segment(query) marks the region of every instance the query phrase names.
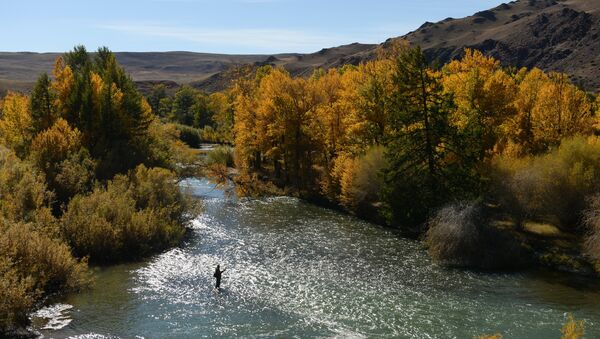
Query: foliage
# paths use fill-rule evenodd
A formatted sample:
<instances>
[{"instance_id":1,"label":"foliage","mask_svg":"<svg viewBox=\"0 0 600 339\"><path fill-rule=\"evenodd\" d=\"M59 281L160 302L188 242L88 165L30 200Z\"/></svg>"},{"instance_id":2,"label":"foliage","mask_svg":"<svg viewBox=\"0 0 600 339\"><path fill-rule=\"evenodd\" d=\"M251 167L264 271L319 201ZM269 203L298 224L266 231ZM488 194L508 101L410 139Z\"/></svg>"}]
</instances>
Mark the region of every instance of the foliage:
<instances>
[{"instance_id":1,"label":"foliage","mask_svg":"<svg viewBox=\"0 0 600 339\"><path fill-rule=\"evenodd\" d=\"M80 131L83 145L90 153L91 157L97 160L96 176L101 179L111 178L114 174L125 172L141 163L145 163L152 155L147 142L149 127L154 118L149 104L137 91L133 82L117 63L114 54L105 48L100 48L93 58L82 45L57 60L54 71L55 80L51 86L56 96L54 106L59 116L66 120L71 127Z\"/></svg>"},{"instance_id":2,"label":"foliage","mask_svg":"<svg viewBox=\"0 0 600 339\"><path fill-rule=\"evenodd\" d=\"M583 224L586 229L586 237L584 243L584 251L588 256L597 262L600 261L600 195L596 194L588 198L587 202L587 206L583 214Z\"/></svg>"},{"instance_id":3,"label":"foliage","mask_svg":"<svg viewBox=\"0 0 600 339\"><path fill-rule=\"evenodd\" d=\"M137 91L133 82L117 63L114 54L102 47L92 56L80 45L56 61L53 81L45 74L40 76L30 96L10 93L0 101L0 334L27 324L27 312L50 294L67 292L85 286L89 281L86 269L86 259L79 261L74 258L71 250L81 259L91 254L93 260L106 262L137 258L176 244L185 231L185 226L194 215L195 205L179 190L178 179L198 172L198 161L192 150L179 140L180 134L175 126L162 123L152 112L151 106ZM160 105L164 99L159 88L153 106Z\"/></svg>"},{"instance_id":4,"label":"foliage","mask_svg":"<svg viewBox=\"0 0 600 339\"><path fill-rule=\"evenodd\" d=\"M195 148L199 148L204 141L202 137L202 131L194 127L181 124L176 124L174 125L179 132L179 136L180 140L189 146Z\"/></svg>"},{"instance_id":5,"label":"foliage","mask_svg":"<svg viewBox=\"0 0 600 339\"><path fill-rule=\"evenodd\" d=\"M90 281L85 261L79 262L72 256L69 247L61 241L50 238L29 226L21 223L11 224L1 223L0 228L0 280L0 319L0 333L5 330L24 325L28 322L27 314L40 296L58 292L74 291L87 285Z\"/></svg>"},{"instance_id":6,"label":"foliage","mask_svg":"<svg viewBox=\"0 0 600 339\"><path fill-rule=\"evenodd\" d=\"M389 165L384 172L386 185L383 193L387 208L388 219L391 224L409 229L425 221L429 212L449 200L469 190L472 172L471 168L475 162L470 161L469 154L461 153L468 148L463 146L457 132L450 123L450 119L453 107L450 98L443 91L441 80L442 74L430 69L422 51L418 47L403 50L397 57L394 72L393 82L395 88L392 94L392 102L390 121L396 128L392 130L387 138L387 150L386 157ZM480 141L469 139L466 144Z\"/></svg>"},{"instance_id":7,"label":"foliage","mask_svg":"<svg viewBox=\"0 0 600 339\"><path fill-rule=\"evenodd\" d=\"M500 62L477 51L466 49L465 54L462 59L452 61L443 68L444 75L442 79L445 92L451 94L456 108L451 117L451 123L463 134L468 135L472 142L466 143L467 149L462 151L470 152L477 160L483 160L489 152L493 150L500 137L502 123L515 114L512 96L516 91L514 78L500 68Z\"/></svg>"},{"instance_id":8,"label":"foliage","mask_svg":"<svg viewBox=\"0 0 600 339\"><path fill-rule=\"evenodd\" d=\"M167 98L166 87L164 84L159 84L152 86L151 91L147 98L148 103L154 113L162 117L165 117L161 113L160 106L161 108L161 100Z\"/></svg>"},{"instance_id":9,"label":"foliage","mask_svg":"<svg viewBox=\"0 0 600 339\"><path fill-rule=\"evenodd\" d=\"M52 199L52 194L48 191L43 177L38 170L29 164L22 161L11 151L0 146L0 219L5 219L9 221L19 221L32 222L42 218L44 214L48 213L47 206L48 202Z\"/></svg>"},{"instance_id":10,"label":"foliage","mask_svg":"<svg viewBox=\"0 0 600 339\"><path fill-rule=\"evenodd\" d=\"M585 334L584 322L583 320L579 321L575 320L572 314L569 314L566 322L563 326L561 330L562 336L563 339L580 339L584 338Z\"/></svg>"},{"instance_id":11,"label":"foliage","mask_svg":"<svg viewBox=\"0 0 600 339\"><path fill-rule=\"evenodd\" d=\"M4 334L8 337L8 332L28 323L27 314L32 308L36 298L36 294L32 293L33 287L33 283L31 278L20 278L19 273L6 258L0 256L0 335Z\"/></svg>"},{"instance_id":12,"label":"foliage","mask_svg":"<svg viewBox=\"0 0 600 339\"><path fill-rule=\"evenodd\" d=\"M9 92L3 100L0 109L0 143L13 150L21 157L27 154L29 145L32 138L32 132L34 128L30 108L30 104L29 99L25 96L20 94Z\"/></svg>"},{"instance_id":13,"label":"foliage","mask_svg":"<svg viewBox=\"0 0 600 339\"><path fill-rule=\"evenodd\" d=\"M45 174L45 178L50 190L54 191L58 206L67 202L73 196L78 193L83 193L89 190L94 175L95 163L90 157L86 149L82 148L82 144L81 133L76 129L72 129L66 121L60 118L51 127L38 134L31 143L30 157L34 164Z\"/></svg>"},{"instance_id":14,"label":"foliage","mask_svg":"<svg viewBox=\"0 0 600 339\"><path fill-rule=\"evenodd\" d=\"M172 115L172 120L182 124L191 126L195 124L196 116L205 113L202 111L204 108L203 101L200 97L198 92L189 86L184 86L178 90L173 99L171 115Z\"/></svg>"},{"instance_id":15,"label":"foliage","mask_svg":"<svg viewBox=\"0 0 600 339\"><path fill-rule=\"evenodd\" d=\"M385 149L381 146L374 146L369 149L365 155L356 158L338 157L334 170L334 177L339 178L340 188L339 202L349 210L361 215L372 209L372 204L376 203L380 201L380 193L384 184L381 172L387 165L384 155Z\"/></svg>"},{"instance_id":16,"label":"foliage","mask_svg":"<svg viewBox=\"0 0 600 339\"><path fill-rule=\"evenodd\" d=\"M245 183L254 183L253 177L268 181L283 189L291 189L298 195L326 198L352 211L357 209L364 191L357 188L359 177L373 182L367 200L382 200L377 205L389 224L417 233L425 230L427 224L422 224L434 210L453 200L471 199L481 195L495 195L517 217L539 213L536 207L507 190L502 168L521 161L513 158L539 155L552 150L566 138L593 134L597 118L592 114L598 107L593 96L588 95L569 82L567 75L555 73L546 74L541 69L502 69L500 62L477 51L467 49L463 57L438 69L429 64L420 49L405 42L393 42L382 49L378 60L327 71L317 69L310 78L294 78L284 69L263 66L243 74L229 90L218 95L222 112L234 111L233 128L236 165ZM368 150L384 146L386 167L381 171L384 181L372 172L367 176L361 175L369 165L363 163ZM576 189L560 209L560 223L572 223L578 216L567 212L568 206L581 208L582 197ZM540 184L539 188L553 190L556 183ZM520 205L506 202L521 200ZM539 171L551 171L539 165ZM548 204L548 211L556 205ZM496 165L505 160L507 165Z\"/></svg>"},{"instance_id":17,"label":"foliage","mask_svg":"<svg viewBox=\"0 0 600 339\"><path fill-rule=\"evenodd\" d=\"M57 118L57 113L54 106L55 94L51 87L51 83L50 79L46 73L44 73L38 79L30 95L30 104L34 130L38 133L50 127Z\"/></svg>"},{"instance_id":18,"label":"foliage","mask_svg":"<svg viewBox=\"0 0 600 339\"><path fill-rule=\"evenodd\" d=\"M226 146L217 146L207 154L206 158L204 161L206 165L210 165L217 164L223 165L227 167L234 167L234 151L232 147Z\"/></svg>"},{"instance_id":19,"label":"foliage","mask_svg":"<svg viewBox=\"0 0 600 339\"><path fill-rule=\"evenodd\" d=\"M185 226L193 214L193 205L180 190L174 173L160 168L148 169L141 164L127 176L118 175L104 187L97 187L88 196L75 196L70 202L67 210L62 218L63 233L78 256L90 256L90 260L97 262L111 262L135 259L153 252L159 251L178 243L185 231Z\"/></svg>"},{"instance_id":20,"label":"foliage","mask_svg":"<svg viewBox=\"0 0 600 339\"><path fill-rule=\"evenodd\" d=\"M585 200L587 196L596 193L600 183L600 140L595 137L587 137L580 136L563 140L561 144L556 150L543 155L520 158L500 157L493 161L493 189L491 194L501 203L504 209L519 221L528 218L548 221L567 229L576 230L580 220L581 213L585 207Z\"/></svg>"}]
</instances>

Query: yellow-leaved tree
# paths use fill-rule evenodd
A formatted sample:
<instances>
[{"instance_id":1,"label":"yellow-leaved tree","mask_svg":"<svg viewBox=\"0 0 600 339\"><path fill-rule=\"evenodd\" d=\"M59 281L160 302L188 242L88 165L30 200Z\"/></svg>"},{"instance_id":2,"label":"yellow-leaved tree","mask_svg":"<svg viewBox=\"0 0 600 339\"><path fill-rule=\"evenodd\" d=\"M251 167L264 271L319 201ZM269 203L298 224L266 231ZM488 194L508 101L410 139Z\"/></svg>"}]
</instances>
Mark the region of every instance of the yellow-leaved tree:
<instances>
[{"instance_id":1,"label":"yellow-leaved tree","mask_svg":"<svg viewBox=\"0 0 600 339\"><path fill-rule=\"evenodd\" d=\"M487 57L481 51L466 49L463 59L452 61L443 68L443 77L442 81L445 93L453 96L456 109L450 120L460 131L473 137L477 142L470 145L477 158L482 159L491 151L499 140L503 138L500 127L506 120L515 114L513 102L517 88L514 79L501 69L500 62L491 57Z\"/></svg>"},{"instance_id":2,"label":"yellow-leaved tree","mask_svg":"<svg viewBox=\"0 0 600 339\"><path fill-rule=\"evenodd\" d=\"M0 142L14 151L19 157L23 157L27 154L30 143L33 137L33 122L30 110L30 102L28 97L21 94L10 92L5 97L0 108Z\"/></svg>"},{"instance_id":3,"label":"yellow-leaved tree","mask_svg":"<svg viewBox=\"0 0 600 339\"><path fill-rule=\"evenodd\" d=\"M592 112L592 106L585 92L579 89L570 82L567 75L558 73L550 73L548 77L548 81L544 81L540 87L537 97L536 104L532 110L532 128L535 142L540 144L546 147L558 145L561 139L578 134L587 134L591 133L594 127L594 122Z\"/></svg>"}]
</instances>

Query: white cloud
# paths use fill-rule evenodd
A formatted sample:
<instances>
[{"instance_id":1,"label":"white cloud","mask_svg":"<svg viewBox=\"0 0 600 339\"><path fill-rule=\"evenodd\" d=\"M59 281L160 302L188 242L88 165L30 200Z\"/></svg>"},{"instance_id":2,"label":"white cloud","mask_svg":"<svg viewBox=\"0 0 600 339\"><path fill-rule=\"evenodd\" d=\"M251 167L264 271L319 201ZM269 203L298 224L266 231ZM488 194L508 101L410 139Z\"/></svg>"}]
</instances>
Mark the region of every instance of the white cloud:
<instances>
[{"instance_id":1,"label":"white cloud","mask_svg":"<svg viewBox=\"0 0 600 339\"><path fill-rule=\"evenodd\" d=\"M283 2L289 0L230 0L228 1L233 3L254 4L263 4L278 3ZM208 1L206 0L150 0L154 2L176 3L204 3ZM225 0L220 0L223 1Z\"/></svg>"},{"instance_id":2,"label":"white cloud","mask_svg":"<svg viewBox=\"0 0 600 339\"><path fill-rule=\"evenodd\" d=\"M153 24L139 23L135 24L110 24L98 26L100 28L115 31L151 37L169 38L201 44L214 45L224 45L250 47L267 51L313 51L325 47L333 46L347 40L340 36L328 35L296 30L266 28L262 29L222 29L181 27Z\"/></svg>"}]
</instances>

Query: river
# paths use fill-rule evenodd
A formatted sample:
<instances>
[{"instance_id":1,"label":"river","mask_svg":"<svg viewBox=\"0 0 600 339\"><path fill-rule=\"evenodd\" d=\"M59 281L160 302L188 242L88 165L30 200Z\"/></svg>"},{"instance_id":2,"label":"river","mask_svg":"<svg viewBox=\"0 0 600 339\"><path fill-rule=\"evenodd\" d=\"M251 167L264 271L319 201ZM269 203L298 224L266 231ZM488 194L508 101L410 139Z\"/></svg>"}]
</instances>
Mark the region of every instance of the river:
<instances>
[{"instance_id":1,"label":"river","mask_svg":"<svg viewBox=\"0 0 600 339\"><path fill-rule=\"evenodd\" d=\"M183 338L249 336L284 337L362 337L471 338L475 335L501 333L508 338L558 338L567 312L585 320L587 338L600 337L600 286L595 282L573 276L536 272L509 274L475 272L444 268L432 262L419 242L402 238L390 230L289 197L240 200L226 195L205 180L195 179L184 182L203 203L203 213L193 222L193 232L183 245L143 262L95 269L96 285L88 291L64 297L58 302L33 314L34 328L46 338ZM217 263L225 270L221 292L214 292L212 274Z\"/></svg>"}]
</instances>

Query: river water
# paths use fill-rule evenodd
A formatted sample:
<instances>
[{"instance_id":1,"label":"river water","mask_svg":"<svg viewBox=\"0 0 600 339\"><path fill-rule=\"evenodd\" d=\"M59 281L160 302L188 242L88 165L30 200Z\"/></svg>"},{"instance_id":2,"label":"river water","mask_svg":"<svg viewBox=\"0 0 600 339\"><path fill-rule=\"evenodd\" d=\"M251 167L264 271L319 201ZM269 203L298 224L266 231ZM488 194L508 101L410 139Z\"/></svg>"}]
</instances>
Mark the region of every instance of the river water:
<instances>
[{"instance_id":1,"label":"river water","mask_svg":"<svg viewBox=\"0 0 600 339\"><path fill-rule=\"evenodd\" d=\"M95 269L96 283L94 288L83 293L68 296L33 315L34 328L45 337L58 338L182 338L246 336L255 337L355 337L470 338L476 335L500 333L509 338L559 338L561 326L568 312L585 321L587 338L600 337L600 285L578 277L538 273L496 274L449 269L436 265L429 258L419 242L401 238L394 232L342 214L287 197L241 200L226 196L205 180L193 179L185 183L204 204L203 212L194 222L192 235L182 246L156 256L145 262ZM212 274L217 263L225 270L221 292L214 291Z\"/></svg>"}]
</instances>

